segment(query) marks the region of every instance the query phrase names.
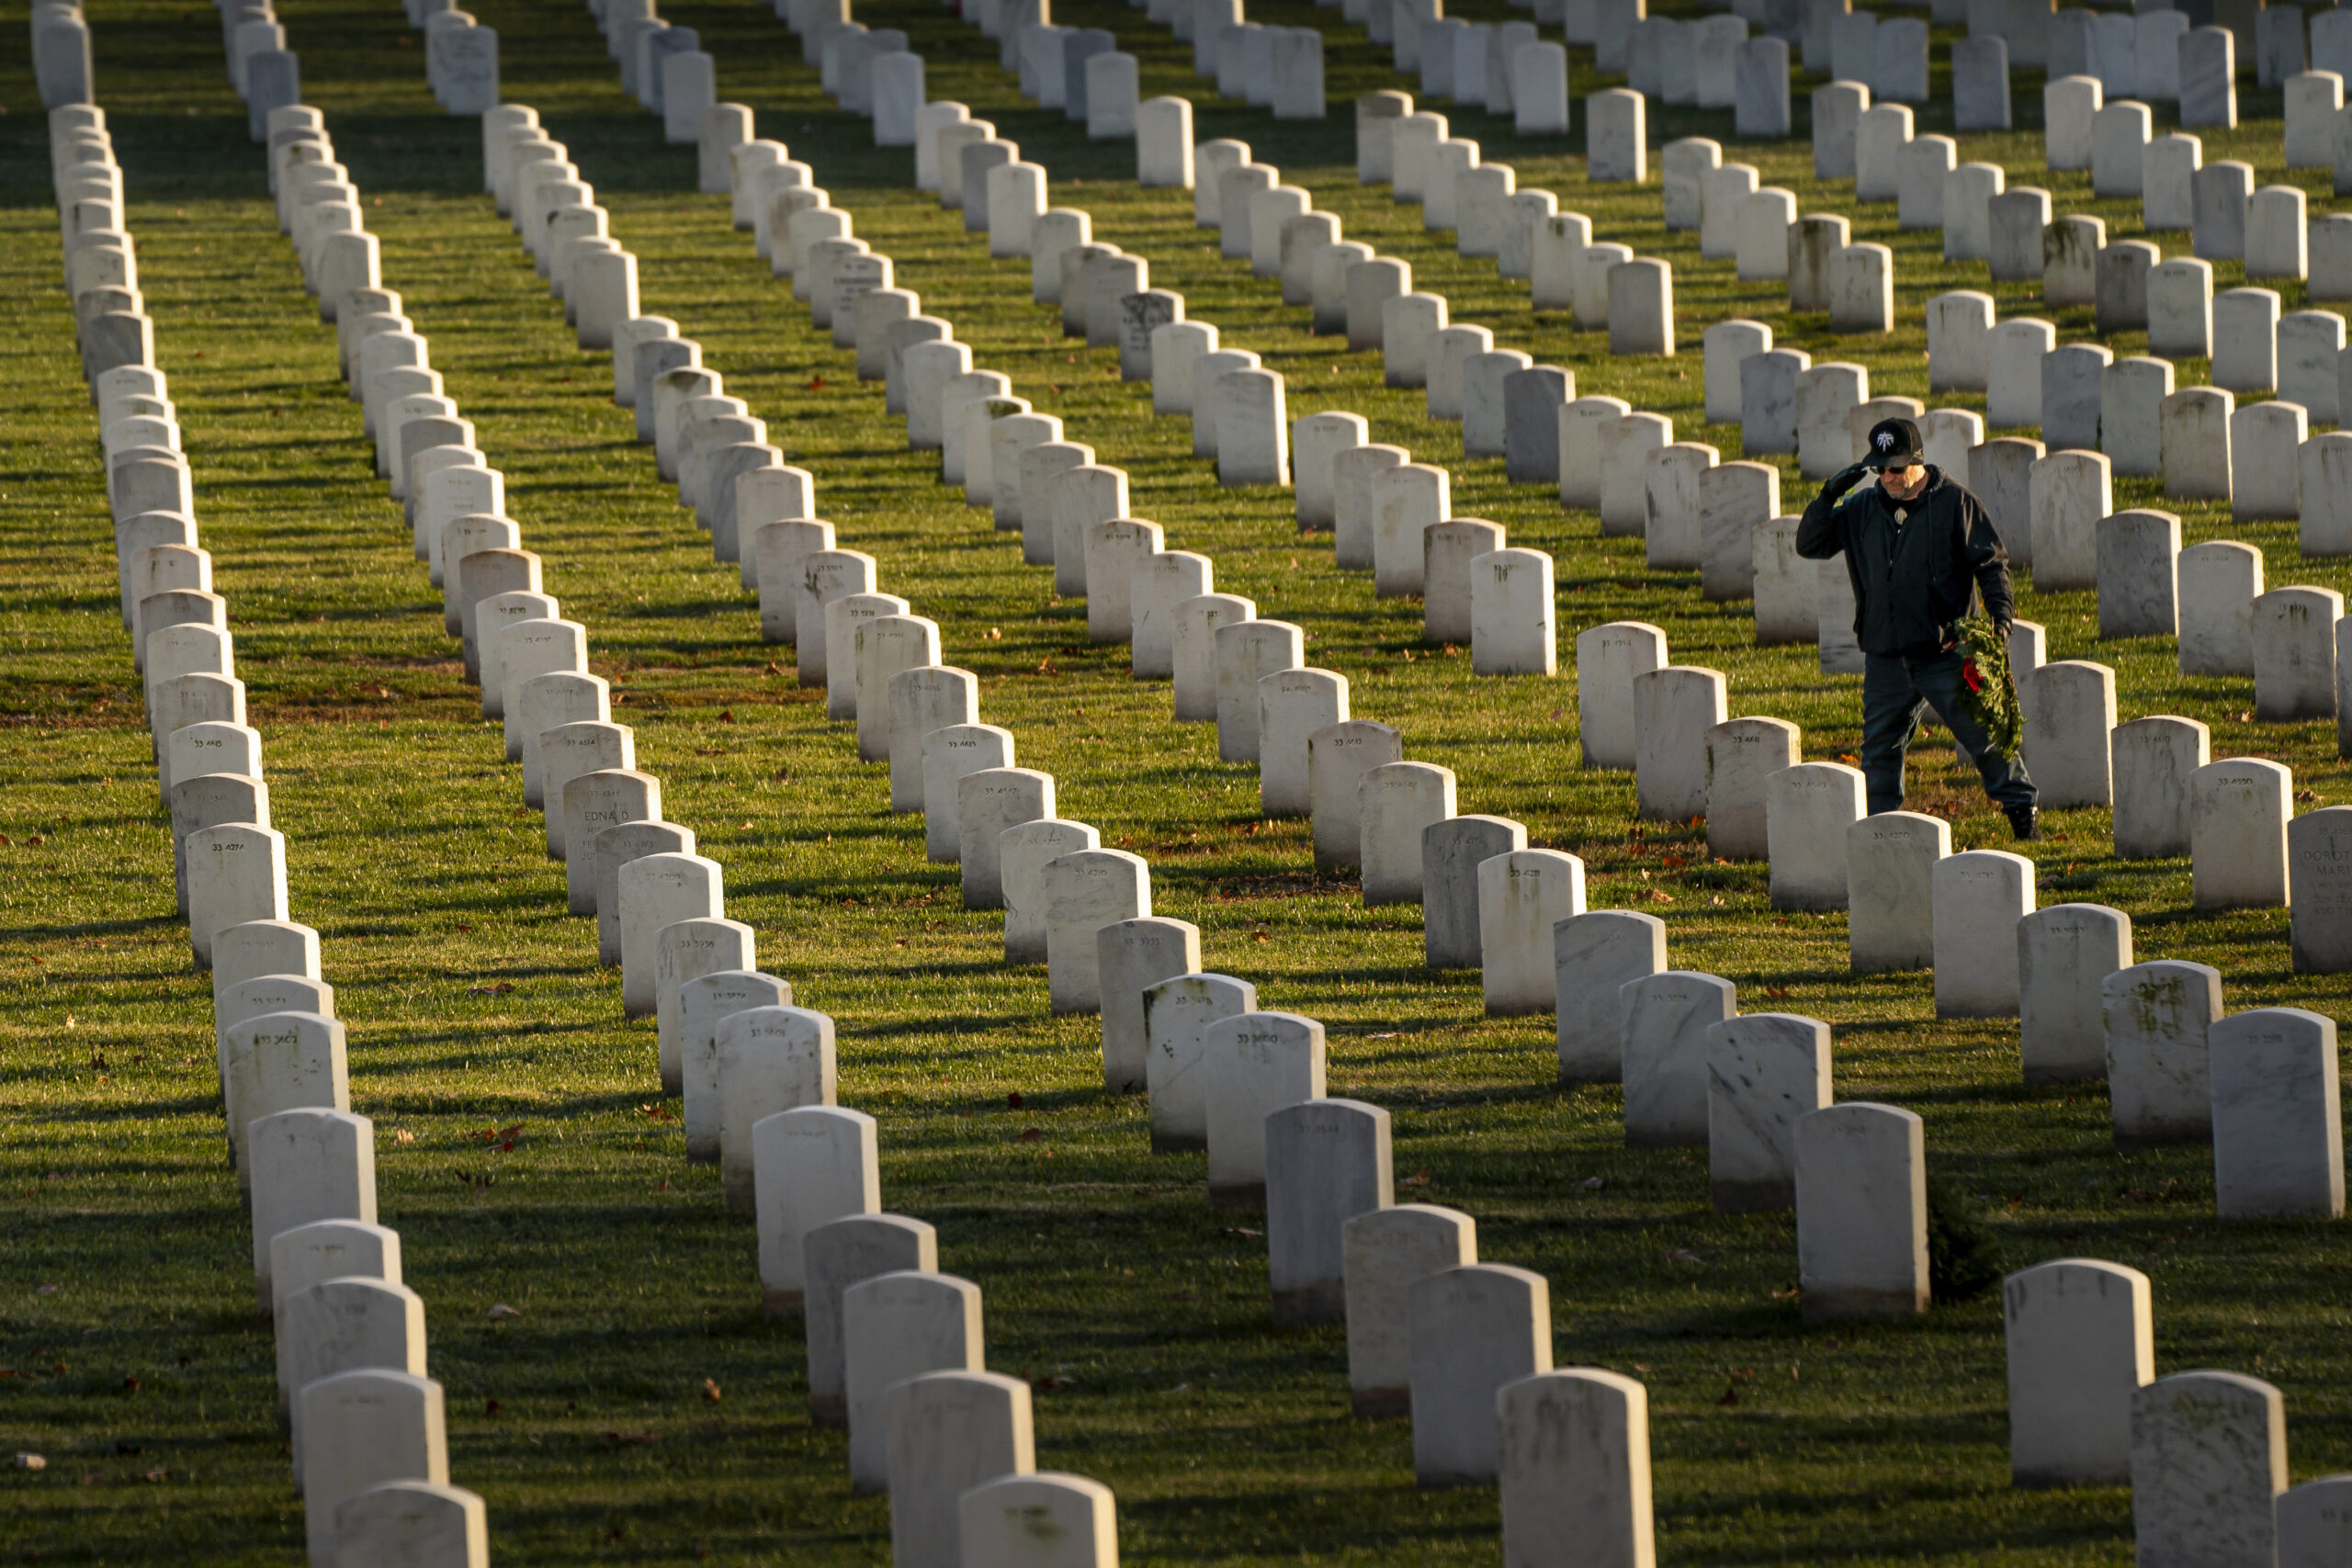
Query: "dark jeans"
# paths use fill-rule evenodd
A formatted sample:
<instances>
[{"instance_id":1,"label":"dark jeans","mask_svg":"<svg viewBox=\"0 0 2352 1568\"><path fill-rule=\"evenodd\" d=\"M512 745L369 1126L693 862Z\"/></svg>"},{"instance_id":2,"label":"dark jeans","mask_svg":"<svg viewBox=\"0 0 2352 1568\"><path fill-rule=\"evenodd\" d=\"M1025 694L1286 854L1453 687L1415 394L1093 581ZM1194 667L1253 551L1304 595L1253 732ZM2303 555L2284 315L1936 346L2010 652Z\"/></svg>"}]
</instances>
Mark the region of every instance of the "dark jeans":
<instances>
[{"instance_id":1,"label":"dark jeans","mask_svg":"<svg viewBox=\"0 0 2352 1568\"><path fill-rule=\"evenodd\" d=\"M1984 731L1963 708L1962 657L1955 650L1922 657L1868 654L1863 679L1862 770L1866 778L1869 812L1875 814L1900 809L1905 802L1905 762L1908 743L1924 709L1931 706L1978 765L1986 793L2004 810L2034 806L2039 795L2020 757L2004 760L1990 753Z\"/></svg>"}]
</instances>

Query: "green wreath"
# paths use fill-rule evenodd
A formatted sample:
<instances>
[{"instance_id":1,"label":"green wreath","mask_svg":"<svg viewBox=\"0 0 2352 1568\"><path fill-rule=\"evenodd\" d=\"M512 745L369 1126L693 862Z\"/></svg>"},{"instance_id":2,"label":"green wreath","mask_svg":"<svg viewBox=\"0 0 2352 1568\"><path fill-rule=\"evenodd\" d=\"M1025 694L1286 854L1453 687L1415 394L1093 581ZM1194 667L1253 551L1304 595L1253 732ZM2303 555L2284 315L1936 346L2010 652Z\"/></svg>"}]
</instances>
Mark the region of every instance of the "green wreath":
<instances>
[{"instance_id":1,"label":"green wreath","mask_svg":"<svg viewBox=\"0 0 2352 1568\"><path fill-rule=\"evenodd\" d=\"M1962 660L1962 707L1987 737L1987 750L2004 760L2017 757L2021 744L2023 726L2021 709L2005 643L1993 621L1979 615L1972 615L1957 622L1956 632Z\"/></svg>"}]
</instances>

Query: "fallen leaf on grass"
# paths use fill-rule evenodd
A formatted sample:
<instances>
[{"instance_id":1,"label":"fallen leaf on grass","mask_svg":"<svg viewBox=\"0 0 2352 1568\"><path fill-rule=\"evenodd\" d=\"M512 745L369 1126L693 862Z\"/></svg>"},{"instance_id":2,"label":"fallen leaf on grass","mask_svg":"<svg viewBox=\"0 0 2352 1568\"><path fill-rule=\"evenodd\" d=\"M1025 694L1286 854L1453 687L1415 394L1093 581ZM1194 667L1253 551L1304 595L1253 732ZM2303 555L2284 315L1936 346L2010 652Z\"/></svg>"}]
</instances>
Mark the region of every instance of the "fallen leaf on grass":
<instances>
[{"instance_id":1,"label":"fallen leaf on grass","mask_svg":"<svg viewBox=\"0 0 2352 1568\"><path fill-rule=\"evenodd\" d=\"M1685 1264L1696 1266L1703 1266L1703 1258L1686 1249L1675 1248L1666 1251L1663 1255L1663 1261L1668 1264Z\"/></svg>"},{"instance_id":2,"label":"fallen leaf on grass","mask_svg":"<svg viewBox=\"0 0 2352 1568\"><path fill-rule=\"evenodd\" d=\"M1017 1110L1022 1109L1024 1104L1023 1096L1018 1091L1010 1091L1007 1096L1007 1104L1009 1109Z\"/></svg>"},{"instance_id":3,"label":"fallen leaf on grass","mask_svg":"<svg viewBox=\"0 0 2352 1568\"><path fill-rule=\"evenodd\" d=\"M1035 1393L1050 1393L1061 1389L1077 1386L1078 1380L1067 1376L1051 1375L1033 1380L1031 1386Z\"/></svg>"},{"instance_id":4,"label":"fallen leaf on grass","mask_svg":"<svg viewBox=\"0 0 2352 1568\"><path fill-rule=\"evenodd\" d=\"M1579 1190L1589 1191L1600 1190L1604 1185L1604 1179L1595 1175L1581 1181L1577 1184Z\"/></svg>"},{"instance_id":5,"label":"fallen leaf on grass","mask_svg":"<svg viewBox=\"0 0 2352 1568\"><path fill-rule=\"evenodd\" d=\"M493 1303L489 1309L486 1316L492 1321L522 1316L520 1310L503 1303Z\"/></svg>"},{"instance_id":6,"label":"fallen leaf on grass","mask_svg":"<svg viewBox=\"0 0 2352 1568\"><path fill-rule=\"evenodd\" d=\"M657 1444L661 1439L658 1434L649 1430L641 1433L623 1433L616 1431L607 1431L603 1434L607 1440L626 1444Z\"/></svg>"},{"instance_id":7,"label":"fallen leaf on grass","mask_svg":"<svg viewBox=\"0 0 2352 1568\"><path fill-rule=\"evenodd\" d=\"M1797 1287L1791 1287L1784 1290L1771 1292L1771 1299L1778 1301L1793 1301L1799 1298L1801 1290Z\"/></svg>"},{"instance_id":8,"label":"fallen leaf on grass","mask_svg":"<svg viewBox=\"0 0 2352 1568\"><path fill-rule=\"evenodd\" d=\"M1430 1175L1429 1168L1421 1168L1414 1176L1405 1179L1401 1184L1406 1186L1425 1187L1430 1184Z\"/></svg>"},{"instance_id":9,"label":"fallen leaf on grass","mask_svg":"<svg viewBox=\"0 0 2352 1568\"><path fill-rule=\"evenodd\" d=\"M1766 995L1776 999L1785 999L1792 994L1790 987L1783 986L1768 986L1763 987Z\"/></svg>"},{"instance_id":10,"label":"fallen leaf on grass","mask_svg":"<svg viewBox=\"0 0 2352 1568\"><path fill-rule=\"evenodd\" d=\"M168 1478L169 1472L163 1468L156 1468L144 1472L141 1479L151 1483L161 1483Z\"/></svg>"},{"instance_id":11,"label":"fallen leaf on grass","mask_svg":"<svg viewBox=\"0 0 2352 1568\"><path fill-rule=\"evenodd\" d=\"M498 1399L491 1398L485 1400L484 1408L484 1416L494 1416L500 1414L502 1409L502 1403Z\"/></svg>"},{"instance_id":12,"label":"fallen leaf on grass","mask_svg":"<svg viewBox=\"0 0 2352 1568\"><path fill-rule=\"evenodd\" d=\"M1247 1238L1261 1237L1264 1233L1261 1230L1245 1227L1227 1227L1224 1233Z\"/></svg>"},{"instance_id":13,"label":"fallen leaf on grass","mask_svg":"<svg viewBox=\"0 0 2352 1568\"><path fill-rule=\"evenodd\" d=\"M468 987L467 995L486 996L503 996L511 993L516 988L513 982L500 982L493 984L474 986ZM471 929L460 926L460 930Z\"/></svg>"},{"instance_id":14,"label":"fallen leaf on grass","mask_svg":"<svg viewBox=\"0 0 2352 1568\"><path fill-rule=\"evenodd\" d=\"M1727 1385L1725 1392L1715 1403L1721 1406L1736 1406L1742 1403L1736 1386Z\"/></svg>"},{"instance_id":15,"label":"fallen leaf on grass","mask_svg":"<svg viewBox=\"0 0 2352 1568\"><path fill-rule=\"evenodd\" d=\"M714 1404L719 1403L722 1397L720 1387L712 1379L706 1377L703 1382L702 1396L706 1403Z\"/></svg>"}]
</instances>

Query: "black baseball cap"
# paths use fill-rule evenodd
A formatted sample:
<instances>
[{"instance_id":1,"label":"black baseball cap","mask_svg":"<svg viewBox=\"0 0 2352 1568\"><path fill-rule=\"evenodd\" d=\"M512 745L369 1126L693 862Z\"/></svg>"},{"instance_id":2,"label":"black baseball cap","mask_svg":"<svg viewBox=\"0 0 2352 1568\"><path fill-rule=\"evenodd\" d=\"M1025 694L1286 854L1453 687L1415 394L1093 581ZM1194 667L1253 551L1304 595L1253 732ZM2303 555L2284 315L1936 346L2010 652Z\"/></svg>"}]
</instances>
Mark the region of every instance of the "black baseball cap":
<instances>
[{"instance_id":1,"label":"black baseball cap","mask_svg":"<svg viewBox=\"0 0 2352 1568\"><path fill-rule=\"evenodd\" d=\"M1891 418L1878 423L1870 430L1864 465L1873 470L1900 469L1922 461L1922 439L1917 424L1909 419Z\"/></svg>"}]
</instances>

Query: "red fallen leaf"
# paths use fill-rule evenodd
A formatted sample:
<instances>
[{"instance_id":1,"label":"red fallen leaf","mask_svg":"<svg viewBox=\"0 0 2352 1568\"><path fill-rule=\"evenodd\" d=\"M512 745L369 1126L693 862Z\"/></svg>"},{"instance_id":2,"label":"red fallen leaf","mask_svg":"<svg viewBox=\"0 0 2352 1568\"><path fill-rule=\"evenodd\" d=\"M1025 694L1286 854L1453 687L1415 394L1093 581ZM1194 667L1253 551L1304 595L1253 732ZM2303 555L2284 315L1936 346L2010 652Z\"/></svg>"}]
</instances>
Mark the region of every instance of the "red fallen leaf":
<instances>
[{"instance_id":1,"label":"red fallen leaf","mask_svg":"<svg viewBox=\"0 0 2352 1568\"><path fill-rule=\"evenodd\" d=\"M723 709L718 716L720 722L727 723L735 723L735 717L729 709Z\"/></svg>"},{"instance_id":2,"label":"red fallen leaf","mask_svg":"<svg viewBox=\"0 0 2352 1568\"><path fill-rule=\"evenodd\" d=\"M137 1391L141 1387L141 1380L135 1376L126 1376L123 1381L123 1385L127 1390Z\"/></svg>"},{"instance_id":3,"label":"red fallen leaf","mask_svg":"<svg viewBox=\"0 0 2352 1568\"><path fill-rule=\"evenodd\" d=\"M473 925L465 923L455 924L454 930L462 932L471 932L475 929Z\"/></svg>"},{"instance_id":4,"label":"red fallen leaf","mask_svg":"<svg viewBox=\"0 0 2352 1568\"><path fill-rule=\"evenodd\" d=\"M808 389L813 391L822 389L826 384L825 378L821 376L816 376L811 378L808 384Z\"/></svg>"},{"instance_id":5,"label":"red fallen leaf","mask_svg":"<svg viewBox=\"0 0 2352 1568\"><path fill-rule=\"evenodd\" d=\"M1789 987L1779 987L1768 986L1764 987L1766 996L1778 999L1785 999L1792 994Z\"/></svg>"},{"instance_id":6,"label":"red fallen leaf","mask_svg":"<svg viewBox=\"0 0 2352 1568\"><path fill-rule=\"evenodd\" d=\"M500 1414L502 1407L501 1402L493 1397L485 1401L484 1412L486 1416L496 1416Z\"/></svg>"},{"instance_id":7,"label":"red fallen leaf","mask_svg":"<svg viewBox=\"0 0 2352 1568\"><path fill-rule=\"evenodd\" d=\"M168 1478L169 1471L161 1467L145 1472L141 1479L151 1483L161 1483Z\"/></svg>"},{"instance_id":8,"label":"red fallen leaf","mask_svg":"<svg viewBox=\"0 0 2352 1568\"><path fill-rule=\"evenodd\" d=\"M1414 1176L1405 1179L1401 1184L1407 1186L1423 1187L1430 1184L1430 1175L1429 1168L1421 1168Z\"/></svg>"},{"instance_id":9,"label":"red fallen leaf","mask_svg":"<svg viewBox=\"0 0 2352 1568\"><path fill-rule=\"evenodd\" d=\"M1019 1091L1008 1092L1007 1099L1008 1108L1017 1110L1023 1108L1024 1103L1023 1097Z\"/></svg>"},{"instance_id":10,"label":"red fallen leaf","mask_svg":"<svg viewBox=\"0 0 2352 1568\"><path fill-rule=\"evenodd\" d=\"M1023 1130L1018 1136L1018 1141L1026 1143L1036 1142L1042 1139L1042 1130L1036 1127L1030 1127Z\"/></svg>"},{"instance_id":11,"label":"red fallen leaf","mask_svg":"<svg viewBox=\"0 0 2352 1568\"><path fill-rule=\"evenodd\" d=\"M1742 1403L1735 1386L1727 1384L1724 1394L1714 1403L1722 1406L1736 1406Z\"/></svg>"},{"instance_id":12,"label":"red fallen leaf","mask_svg":"<svg viewBox=\"0 0 2352 1568\"><path fill-rule=\"evenodd\" d=\"M720 1388L714 1380L706 1377L703 1383L702 1396L706 1403L714 1404L719 1403L722 1396Z\"/></svg>"},{"instance_id":13,"label":"red fallen leaf","mask_svg":"<svg viewBox=\"0 0 2352 1568\"><path fill-rule=\"evenodd\" d=\"M1032 1380L1032 1387L1035 1392L1042 1393L1051 1393L1060 1389L1077 1386L1078 1380L1068 1376L1053 1375Z\"/></svg>"},{"instance_id":14,"label":"red fallen leaf","mask_svg":"<svg viewBox=\"0 0 2352 1568\"><path fill-rule=\"evenodd\" d=\"M1687 863L1685 857L1679 855L1673 855L1669 854L1662 858L1662 865L1668 869L1678 868Z\"/></svg>"}]
</instances>

